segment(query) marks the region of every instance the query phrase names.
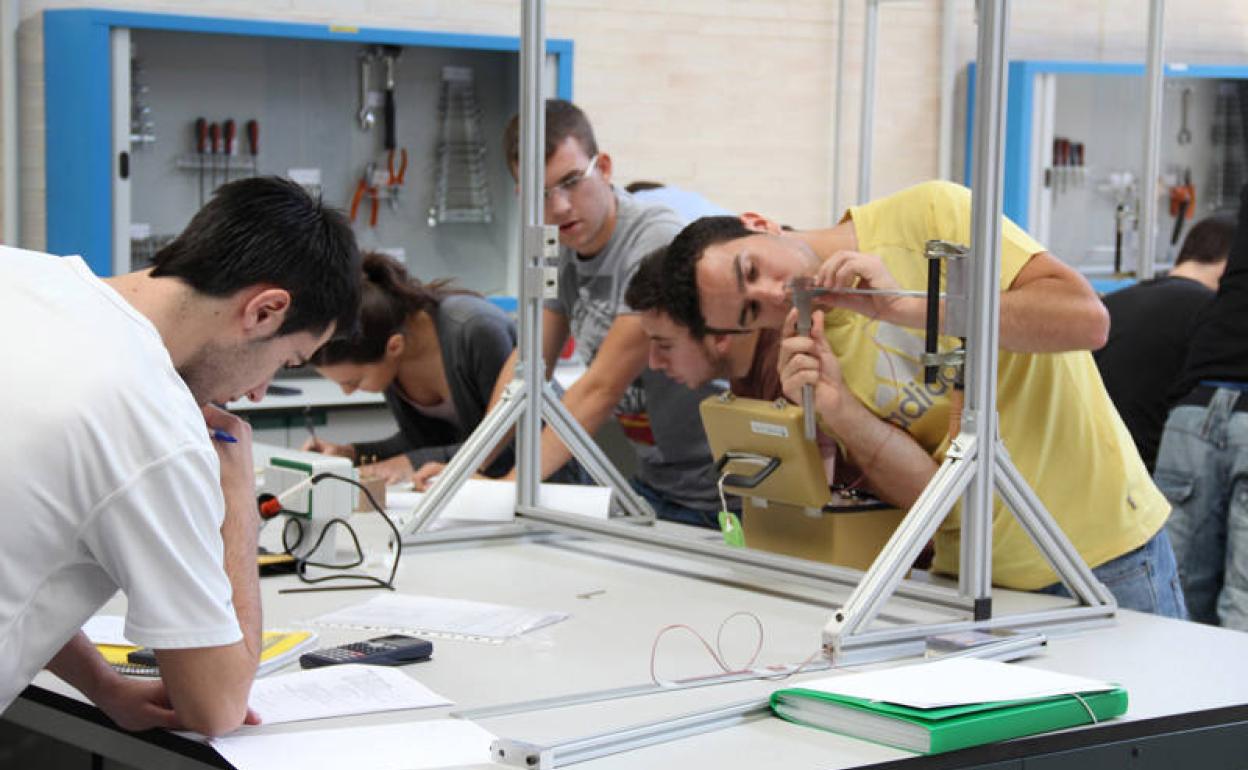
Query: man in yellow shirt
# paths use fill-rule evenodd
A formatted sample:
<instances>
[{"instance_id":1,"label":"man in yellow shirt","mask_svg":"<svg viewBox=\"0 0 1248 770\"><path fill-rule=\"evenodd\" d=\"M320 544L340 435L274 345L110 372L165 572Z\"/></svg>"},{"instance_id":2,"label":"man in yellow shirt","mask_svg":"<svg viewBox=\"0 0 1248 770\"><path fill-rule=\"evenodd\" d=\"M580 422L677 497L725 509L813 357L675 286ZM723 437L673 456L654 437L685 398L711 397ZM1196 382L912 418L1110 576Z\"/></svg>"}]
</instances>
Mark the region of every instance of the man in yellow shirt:
<instances>
[{"instance_id":1,"label":"man in yellow shirt","mask_svg":"<svg viewBox=\"0 0 1248 770\"><path fill-rule=\"evenodd\" d=\"M778 367L786 394L796 400L804 384L814 384L819 417L867 474L869 484L884 500L910 507L948 449L950 372L943 372L936 384L924 385L920 361L926 301L920 298L872 295L831 295L816 319L816 335L795 338L787 282L797 275L813 276L819 285L839 287L923 289L926 284L925 242L931 239L969 243L970 195L966 187L931 181L850 210L837 227L789 234L759 215L705 218L684 229L665 255L665 305L676 320L697 334L729 329L787 327ZM1003 229L998 386L1001 436L1017 467L1085 559L1123 607L1185 618L1172 550L1163 527L1170 508L1149 477L1127 431L1108 398L1088 350L1103 345L1108 327L1104 308L1086 281L1007 220ZM1052 570L1013 516L999 503L993 514L993 579L999 586L1064 594ZM957 573L960 518L955 510L937 532L934 570ZM900 430L872 430L862 408ZM942 337L945 350L957 341Z\"/></svg>"}]
</instances>

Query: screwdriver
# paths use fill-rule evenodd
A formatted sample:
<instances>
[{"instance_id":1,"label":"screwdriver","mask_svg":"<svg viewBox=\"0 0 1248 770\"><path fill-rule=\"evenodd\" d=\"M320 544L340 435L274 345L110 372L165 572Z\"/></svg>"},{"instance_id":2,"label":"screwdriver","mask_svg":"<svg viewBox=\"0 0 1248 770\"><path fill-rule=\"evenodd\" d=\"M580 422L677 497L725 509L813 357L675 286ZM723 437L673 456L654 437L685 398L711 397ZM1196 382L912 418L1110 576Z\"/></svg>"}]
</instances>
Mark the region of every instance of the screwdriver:
<instances>
[{"instance_id":1,"label":"screwdriver","mask_svg":"<svg viewBox=\"0 0 1248 770\"><path fill-rule=\"evenodd\" d=\"M221 147L220 141L221 137L220 126L216 121L209 124L208 130L210 143L210 150L212 158L211 165L211 175L210 186L215 192L216 184L216 158L220 151Z\"/></svg>"},{"instance_id":2,"label":"screwdriver","mask_svg":"<svg viewBox=\"0 0 1248 770\"><path fill-rule=\"evenodd\" d=\"M258 171L259 127L257 120L253 119L247 122L246 129L249 147L249 152L252 159L252 173L257 175Z\"/></svg>"},{"instance_id":3,"label":"screwdriver","mask_svg":"<svg viewBox=\"0 0 1248 770\"><path fill-rule=\"evenodd\" d=\"M205 118L201 117L194 122L195 140L195 145L199 163L199 205L201 209L204 204L205 155L207 147L207 122Z\"/></svg>"},{"instance_id":4,"label":"screwdriver","mask_svg":"<svg viewBox=\"0 0 1248 770\"><path fill-rule=\"evenodd\" d=\"M223 127L224 141L224 181L228 184L231 159L233 155L236 132L235 121L231 118L225 120Z\"/></svg>"}]
</instances>

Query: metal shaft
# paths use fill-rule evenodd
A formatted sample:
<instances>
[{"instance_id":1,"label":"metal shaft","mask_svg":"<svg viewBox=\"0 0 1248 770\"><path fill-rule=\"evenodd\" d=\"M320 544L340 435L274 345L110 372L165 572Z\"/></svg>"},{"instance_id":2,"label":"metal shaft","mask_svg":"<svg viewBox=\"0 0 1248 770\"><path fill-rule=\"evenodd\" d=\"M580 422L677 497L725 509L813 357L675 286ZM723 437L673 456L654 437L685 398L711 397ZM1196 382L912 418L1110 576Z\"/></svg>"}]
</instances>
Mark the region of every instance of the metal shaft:
<instances>
[{"instance_id":1,"label":"metal shaft","mask_svg":"<svg viewBox=\"0 0 1248 770\"><path fill-rule=\"evenodd\" d=\"M1145 127L1143 173L1138 187L1142 215L1139 221L1139 239L1140 247L1137 277L1141 280L1152 278L1155 271L1155 234L1158 202L1157 195L1160 155L1160 132L1162 116L1162 85L1164 77L1164 0L1152 0L1150 4L1148 57L1146 69L1147 121Z\"/></svg>"},{"instance_id":2,"label":"metal shaft","mask_svg":"<svg viewBox=\"0 0 1248 770\"><path fill-rule=\"evenodd\" d=\"M1000 252L1002 229L1002 178L1006 80L1005 55L1008 15L1007 0L981 0L979 4L978 59L974 129L975 147L971 212L971 252L976 263L970 303L973 334L968 336L963 432L974 431L979 448L986 453L968 490L962 522L962 552L970 560L962 562L959 572L961 589L967 596L987 602L991 589L991 521L994 498L992 450L997 441L997 414L996 410L1000 289Z\"/></svg>"},{"instance_id":3,"label":"metal shaft","mask_svg":"<svg viewBox=\"0 0 1248 770\"><path fill-rule=\"evenodd\" d=\"M523 366L527 407L521 415L518 428L516 461L517 505L524 506L536 505L541 475L541 422L540 395L543 390L545 370L542 347L542 297L539 288L540 282L529 278L542 269L542 256L532 234L543 222L544 138L545 103L542 78L545 56L544 0L523 0L522 7L519 180L521 188L521 252L519 284L521 299L521 312L519 361Z\"/></svg>"}]
</instances>

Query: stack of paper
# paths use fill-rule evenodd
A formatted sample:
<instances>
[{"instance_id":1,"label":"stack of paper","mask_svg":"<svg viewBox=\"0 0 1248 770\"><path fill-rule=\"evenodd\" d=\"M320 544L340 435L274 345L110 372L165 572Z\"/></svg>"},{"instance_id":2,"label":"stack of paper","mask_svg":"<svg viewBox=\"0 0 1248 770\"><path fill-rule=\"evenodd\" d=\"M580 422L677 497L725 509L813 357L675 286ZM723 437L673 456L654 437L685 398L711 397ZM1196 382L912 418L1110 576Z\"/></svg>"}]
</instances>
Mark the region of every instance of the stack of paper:
<instances>
[{"instance_id":1,"label":"stack of paper","mask_svg":"<svg viewBox=\"0 0 1248 770\"><path fill-rule=\"evenodd\" d=\"M301 770L342 770L346 768L368 768L372 770L414 770L489 763L493 735L474 723L462 720L432 720L410 723L326 730L309 730L276 734L237 734L214 739L210 742L213 748L238 770L270 770L275 767L292 767Z\"/></svg>"},{"instance_id":2,"label":"stack of paper","mask_svg":"<svg viewBox=\"0 0 1248 770\"><path fill-rule=\"evenodd\" d=\"M1109 683L1012 664L969 658L957 658L921 664L817 680L772 693L772 710L779 716L788 720L922 753L936 753L1090 723L1121 715L1127 708L1127 692Z\"/></svg>"},{"instance_id":3,"label":"stack of paper","mask_svg":"<svg viewBox=\"0 0 1248 770\"><path fill-rule=\"evenodd\" d=\"M274 676L255 681L249 697L249 704L266 725L289 722L406 709L424 708L452 704L449 700L435 693L400 669L354 664L345 664Z\"/></svg>"},{"instance_id":4,"label":"stack of paper","mask_svg":"<svg viewBox=\"0 0 1248 770\"><path fill-rule=\"evenodd\" d=\"M438 517L439 521L503 522L513 520L516 502L515 482L477 479L468 479L445 503ZM578 514L597 519L608 519L610 511L611 488L597 486L542 483L539 489L539 505L555 510ZM401 530L407 522L408 518L424 497L424 493L410 491L410 484L407 489L390 487L386 491L386 508L396 519Z\"/></svg>"},{"instance_id":5,"label":"stack of paper","mask_svg":"<svg viewBox=\"0 0 1248 770\"><path fill-rule=\"evenodd\" d=\"M314 623L378 632L397 633L420 636L433 636L496 643L566 619L567 613L542 611L471 601L401 595L381 595L361 604L326 614L315 619Z\"/></svg>"}]
</instances>

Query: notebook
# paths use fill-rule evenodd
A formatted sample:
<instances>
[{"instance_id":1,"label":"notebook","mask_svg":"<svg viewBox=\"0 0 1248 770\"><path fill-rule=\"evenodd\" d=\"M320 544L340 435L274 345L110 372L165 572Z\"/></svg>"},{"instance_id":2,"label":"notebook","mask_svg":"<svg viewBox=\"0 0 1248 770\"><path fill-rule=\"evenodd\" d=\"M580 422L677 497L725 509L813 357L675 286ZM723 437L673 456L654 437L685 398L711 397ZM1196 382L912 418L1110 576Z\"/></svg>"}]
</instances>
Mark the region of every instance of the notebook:
<instances>
[{"instance_id":1,"label":"notebook","mask_svg":"<svg viewBox=\"0 0 1248 770\"><path fill-rule=\"evenodd\" d=\"M275 630L264 632L257 676L262 676L298 659L299 655L315 643L317 636L315 632L307 630ZM143 648L134 645L96 644L97 649L108 663L119 673L136 676L159 676L158 666L131 663L128 659L129 654Z\"/></svg>"},{"instance_id":2,"label":"notebook","mask_svg":"<svg viewBox=\"0 0 1248 770\"><path fill-rule=\"evenodd\" d=\"M823 679L772 693L771 702L773 713L786 720L924 754L932 754L1107 720L1125 713L1128 703L1126 690L1103 682L992 661L965 659L939 662ZM984 693L1014 693L1022 697L972 701L957 696L959 690L973 694L977 698ZM922 693L916 700L910 693Z\"/></svg>"}]
</instances>

